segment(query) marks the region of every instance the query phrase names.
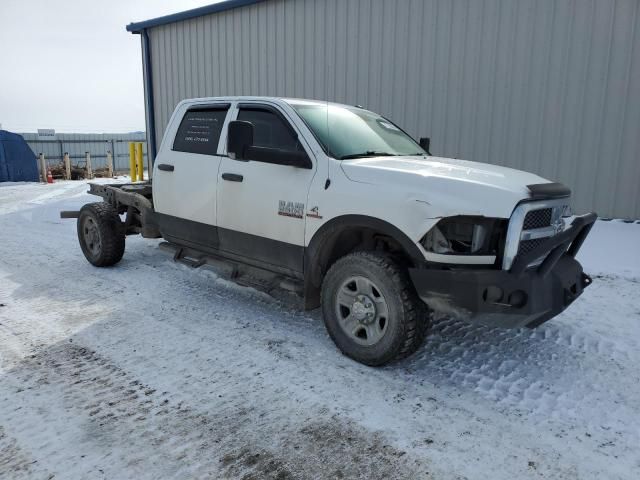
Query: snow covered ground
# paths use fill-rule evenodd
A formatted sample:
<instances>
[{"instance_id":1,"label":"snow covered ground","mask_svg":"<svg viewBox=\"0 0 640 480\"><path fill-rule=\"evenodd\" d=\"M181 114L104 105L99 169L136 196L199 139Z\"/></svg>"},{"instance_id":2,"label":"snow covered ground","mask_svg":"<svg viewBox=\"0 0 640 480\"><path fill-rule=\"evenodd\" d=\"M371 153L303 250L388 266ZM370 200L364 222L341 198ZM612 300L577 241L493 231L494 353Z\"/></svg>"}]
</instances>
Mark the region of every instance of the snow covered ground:
<instances>
[{"instance_id":1,"label":"snow covered ground","mask_svg":"<svg viewBox=\"0 0 640 480\"><path fill-rule=\"evenodd\" d=\"M130 237L123 261L115 268L97 269L87 263L77 245L74 220L59 220L58 212L93 200L83 182L58 182L53 185L17 184L0 187L0 478L110 478L354 478L515 479L531 478L640 479L640 224L598 221L580 256L595 281L583 297L560 316L535 330L503 331L443 319L437 322L425 346L413 358L382 369L367 368L340 355L326 334L318 312L302 312L253 289L237 286L206 270L193 270L172 262L155 241Z\"/></svg>"}]
</instances>

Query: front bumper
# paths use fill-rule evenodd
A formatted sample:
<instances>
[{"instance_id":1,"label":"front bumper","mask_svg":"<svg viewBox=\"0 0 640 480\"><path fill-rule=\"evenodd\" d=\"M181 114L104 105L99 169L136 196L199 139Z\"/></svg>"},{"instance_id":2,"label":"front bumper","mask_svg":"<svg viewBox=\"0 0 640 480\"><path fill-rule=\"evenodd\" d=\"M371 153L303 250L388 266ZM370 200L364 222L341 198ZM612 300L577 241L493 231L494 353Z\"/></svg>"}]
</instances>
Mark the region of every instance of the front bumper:
<instances>
[{"instance_id":1,"label":"front bumper","mask_svg":"<svg viewBox=\"0 0 640 480\"><path fill-rule=\"evenodd\" d=\"M527 326L533 328L556 316L569 306L591 282L591 278L583 272L582 267L575 257L597 217L595 212L575 218L567 230L551 238L529 253L518 258L509 270L452 269L448 270L424 268L410 269L410 275L419 297L434 310L471 321L498 327L510 328ZM544 261L534 268L527 267L542 256Z\"/></svg>"}]
</instances>

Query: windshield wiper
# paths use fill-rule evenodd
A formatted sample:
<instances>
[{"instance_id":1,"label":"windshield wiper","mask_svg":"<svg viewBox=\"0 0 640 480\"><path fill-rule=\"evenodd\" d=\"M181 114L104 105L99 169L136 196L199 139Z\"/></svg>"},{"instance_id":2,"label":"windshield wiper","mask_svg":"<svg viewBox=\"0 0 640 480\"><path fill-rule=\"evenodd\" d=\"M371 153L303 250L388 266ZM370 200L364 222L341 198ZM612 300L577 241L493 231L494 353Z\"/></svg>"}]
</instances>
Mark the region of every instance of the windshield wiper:
<instances>
[{"instance_id":1,"label":"windshield wiper","mask_svg":"<svg viewBox=\"0 0 640 480\"><path fill-rule=\"evenodd\" d=\"M371 151L367 151L365 152L360 153L345 155L341 157L340 156L340 160L352 159L369 157L378 156L397 156L397 154L386 152Z\"/></svg>"}]
</instances>

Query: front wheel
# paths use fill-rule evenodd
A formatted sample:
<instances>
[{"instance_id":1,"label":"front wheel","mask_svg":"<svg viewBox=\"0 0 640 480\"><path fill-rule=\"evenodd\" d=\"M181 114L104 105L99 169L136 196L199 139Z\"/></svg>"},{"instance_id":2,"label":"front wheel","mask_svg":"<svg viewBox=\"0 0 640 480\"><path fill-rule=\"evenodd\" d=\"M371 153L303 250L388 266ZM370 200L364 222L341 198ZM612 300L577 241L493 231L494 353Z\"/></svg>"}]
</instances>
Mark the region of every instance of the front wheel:
<instances>
[{"instance_id":1,"label":"front wheel","mask_svg":"<svg viewBox=\"0 0 640 480\"><path fill-rule=\"evenodd\" d=\"M339 259L330 269L324 279L322 289L322 306L325 325L330 336L344 354L360 362L372 366L379 366L407 356L416 351L424 341L429 325L429 313L427 307L417 296L405 269L389 256L373 252L357 252Z\"/></svg>"},{"instance_id":2,"label":"front wheel","mask_svg":"<svg viewBox=\"0 0 640 480\"><path fill-rule=\"evenodd\" d=\"M125 246L125 235L122 223L116 209L106 202L97 202L84 205L81 209L77 224L77 230L79 242L84 255L91 264L98 267L104 267L113 265L119 262L124 254Z\"/></svg>"}]
</instances>

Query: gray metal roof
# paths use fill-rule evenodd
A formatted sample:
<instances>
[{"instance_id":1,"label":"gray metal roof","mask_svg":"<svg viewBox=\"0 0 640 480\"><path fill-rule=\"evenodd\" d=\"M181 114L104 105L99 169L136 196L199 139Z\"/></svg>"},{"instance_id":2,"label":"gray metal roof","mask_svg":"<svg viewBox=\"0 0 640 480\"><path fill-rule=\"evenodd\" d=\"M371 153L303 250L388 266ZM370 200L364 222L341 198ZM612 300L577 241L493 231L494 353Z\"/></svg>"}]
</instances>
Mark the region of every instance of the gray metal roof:
<instances>
[{"instance_id":1,"label":"gray metal roof","mask_svg":"<svg viewBox=\"0 0 640 480\"><path fill-rule=\"evenodd\" d=\"M185 11L156 18L130 24L126 26L126 30L135 34L139 33L143 30L149 28L181 21L228 10L253 4L258 3L265 0L229 0L205 6Z\"/></svg>"}]
</instances>

